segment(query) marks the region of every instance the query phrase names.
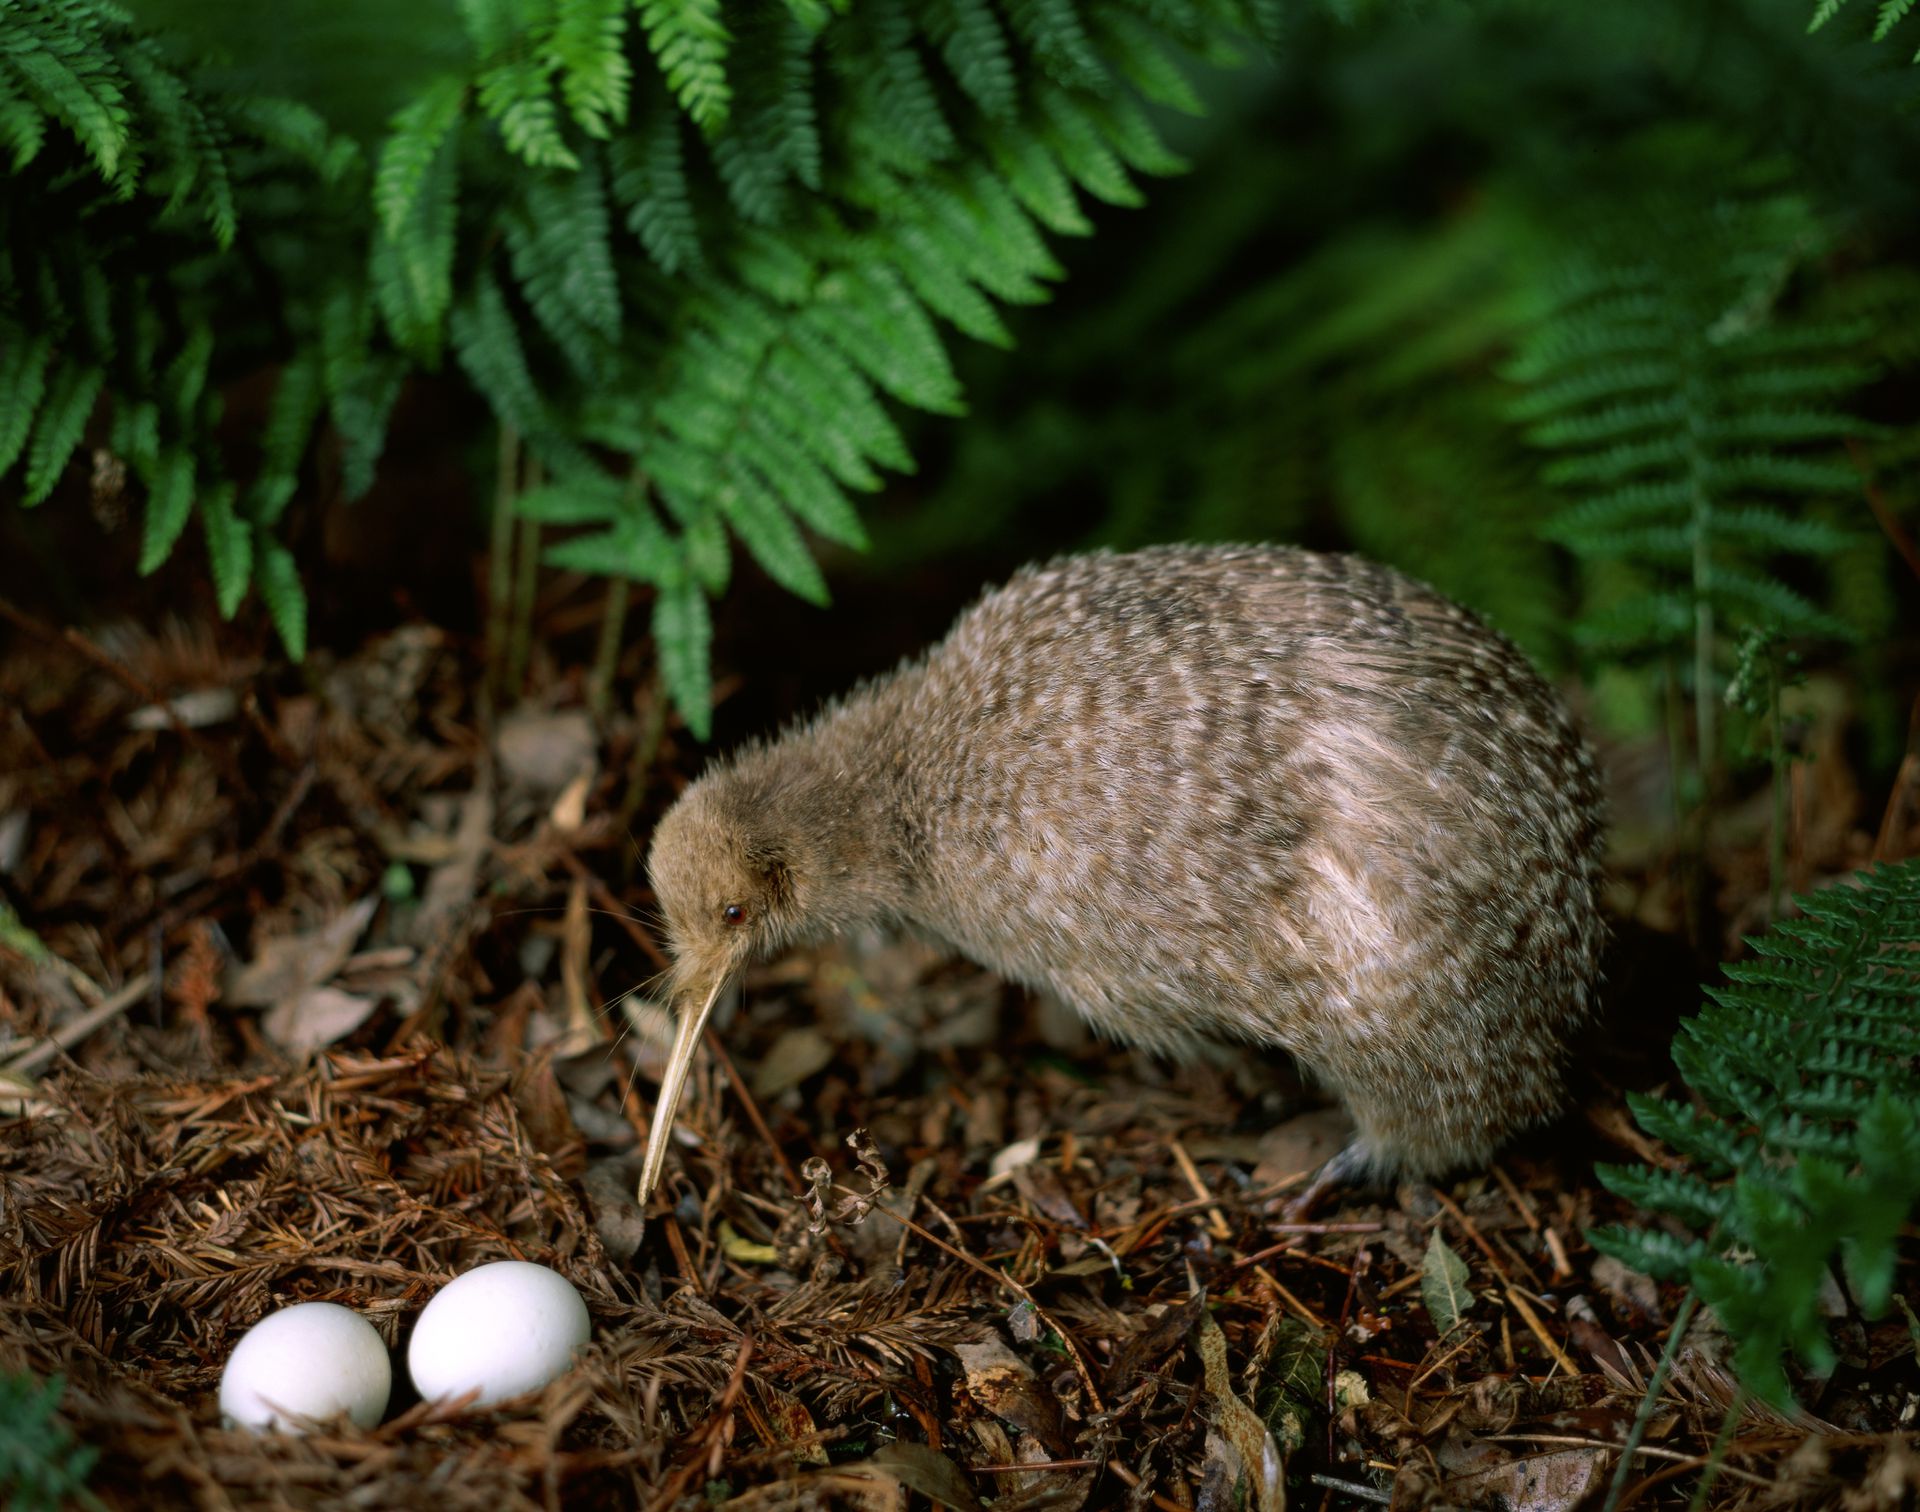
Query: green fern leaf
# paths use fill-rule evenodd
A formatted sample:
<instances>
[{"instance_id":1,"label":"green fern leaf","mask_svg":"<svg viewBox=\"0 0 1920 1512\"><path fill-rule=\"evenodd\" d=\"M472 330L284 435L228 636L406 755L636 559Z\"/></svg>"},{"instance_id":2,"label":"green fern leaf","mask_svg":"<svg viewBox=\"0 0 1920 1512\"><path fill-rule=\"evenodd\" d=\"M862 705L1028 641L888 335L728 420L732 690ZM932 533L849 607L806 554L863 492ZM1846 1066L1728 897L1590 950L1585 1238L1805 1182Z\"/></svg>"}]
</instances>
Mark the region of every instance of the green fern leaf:
<instances>
[{"instance_id":1,"label":"green fern leaf","mask_svg":"<svg viewBox=\"0 0 1920 1512\"><path fill-rule=\"evenodd\" d=\"M468 298L454 310L451 325L452 340L461 365L501 421L529 436L546 429L544 406L530 372L514 319L490 270L482 269Z\"/></svg>"},{"instance_id":2,"label":"green fern leaf","mask_svg":"<svg viewBox=\"0 0 1920 1512\"><path fill-rule=\"evenodd\" d=\"M651 628L663 684L695 738L704 740L710 735L712 698L710 664L711 622L705 595L698 584L686 579L659 590L654 603Z\"/></svg>"},{"instance_id":3,"label":"green fern leaf","mask_svg":"<svg viewBox=\"0 0 1920 1512\"><path fill-rule=\"evenodd\" d=\"M195 494L195 464L192 455L183 446L173 446L162 451L151 477L138 570L143 575L149 575L166 561L190 517Z\"/></svg>"},{"instance_id":4,"label":"green fern leaf","mask_svg":"<svg viewBox=\"0 0 1920 1512\"><path fill-rule=\"evenodd\" d=\"M809 602L824 606L829 597L825 581L803 538L775 495L752 470L735 461L726 468L726 480L716 498L720 511L748 551L776 583Z\"/></svg>"},{"instance_id":5,"label":"green fern leaf","mask_svg":"<svg viewBox=\"0 0 1920 1512\"><path fill-rule=\"evenodd\" d=\"M187 122L195 145L198 168L198 183L202 192L204 217L217 245L223 250L231 247L237 231L238 211L227 162L227 143L224 128L216 119L203 112L189 100Z\"/></svg>"},{"instance_id":6,"label":"green fern leaf","mask_svg":"<svg viewBox=\"0 0 1920 1512\"><path fill-rule=\"evenodd\" d=\"M787 27L780 51L780 76L773 110L786 145L787 160L800 183L817 193L822 187L824 156L814 100L815 95L813 35L799 23Z\"/></svg>"},{"instance_id":7,"label":"green fern leaf","mask_svg":"<svg viewBox=\"0 0 1920 1512\"><path fill-rule=\"evenodd\" d=\"M353 501L371 489L384 446L389 418L406 379L406 365L396 357L367 358L356 365L341 370L339 386L331 393L330 414L341 439L341 489L344 497Z\"/></svg>"},{"instance_id":8,"label":"green fern leaf","mask_svg":"<svg viewBox=\"0 0 1920 1512\"><path fill-rule=\"evenodd\" d=\"M769 387L790 394L799 407L820 414L833 433L849 438L856 455L897 472L912 473L915 465L899 431L876 396L873 387L836 344L829 322L814 310L800 312L787 328L787 345L773 353L768 364ZM878 480L860 483L837 469L835 474L854 487L878 487ZM790 433L807 434L804 428L788 423ZM835 465L826 455L821 457L830 466Z\"/></svg>"},{"instance_id":9,"label":"green fern leaf","mask_svg":"<svg viewBox=\"0 0 1920 1512\"><path fill-rule=\"evenodd\" d=\"M1576 640L1591 651L1614 655L1640 654L1686 647L1694 629L1695 617L1688 599L1675 592L1656 592L1636 595L1605 606L1583 617L1575 627Z\"/></svg>"},{"instance_id":10,"label":"green fern leaf","mask_svg":"<svg viewBox=\"0 0 1920 1512\"><path fill-rule=\"evenodd\" d=\"M1854 1005L1886 985L1920 998L1920 962L1911 945L1920 928L1920 860L1860 872L1846 883L1797 899L1805 914L1752 941L1753 958L1726 969L1727 984L1710 990L1707 1007L1683 1025L1672 1054L1700 1103L1691 1105L1635 1096L1630 1102L1643 1125L1696 1165L1695 1172L1600 1169L1609 1187L1706 1235L1685 1242L1668 1233L1612 1229L1590 1235L1597 1248L1693 1284L1737 1339L1736 1365L1747 1387L1784 1406L1790 1396L1781 1356L1790 1349L1817 1371L1833 1358L1818 1304L1822 1283L1836 1254L1855 1283L1855 1297L1873 1317L1890 1299L1899 1234L1920 1196L1920 1035L1910 1011L1893 1012L1866 1034Z\"/></svg>"},{"instance_id":11,"label":"green fern leaf","mask_svg":"<svg viewBox=\"0 0 1920 1512\"><path fill-rule=\"evenodd\" d=\"M430 367L438 364L443 325L454 296L452 274L456 244L459 155L457 135L449 133L441 141L409 201L407 213L396 233L376 232L369 266L375 301L396 343Z\"/></svg>"},{"instance_id":12,"label":"green fern leaf","mask_svg":"<svg viewBox=\"0 0 1920 1512\"><path fill-rule=\"evenodd\" d=\"M629 519L599 534L578 536L550 546L543 552L543 561L556 568L651 583L681 569L678 553L656 522L645 526Z\"/></svg>"},{"instance_id":13,"label":"green fern leaf","mask_svg":"<svg viewBox=\"0 0 1920 1512\"><path fill-rule=\"evenodd\" d=\"M284 510L297 488L299 469L325 397L322 360L318 349L309 349L299 354L282 369L262 436L260 469L249 492L249 512L256 521L270 525Z\"/></svg>"},{"instance_id":14,"label":"green fern leaf","mask_svg":"<svg viewBox=\"0 0 1920 1512\"><path fill-rule=\"evenodd\" d=\"M719 0L640 0L641 24L666 84L693 123L710 136L725 125L731 102L731 90L726 77L726 61L732 38L721 20Z\"/></svg>"},{"instance_id":15,"label":"green fern leaf","mask_svg":"<svg viewBox=\"0 0 1920 1512\"><path fill-rule=\"evenodd\" d=\"M531 18L530 11L516 0L456 0L464 27L471 41L475 55L482 59L493 59L513 45L522 28Z\"/></svg>"},{"instance_id":16,"label":"green fern leaf","mask_svg":"<svg viewBox=\"0 0 1920 1512\"><path fill-rule=\"evenodd\" d=\"M1009 130L991 132L986 140L996 166L1018 201L1049 230L1061 235L1082 236L1091 234L1092 225L1079 206L1072 179L1061 162L1038 135Z\"/></svg>"},{"instance_id":17,"label":"green fern leaf","mask_svg":"<svg viewBox=\"0 0 1920 1512\"><path fill-rule=\"evenodd\" d=\"M258 564L255 578L273 624L290 659L296 663L303 662L307 645L307 598L292 554L264 528L257 528L253 537Z\"/></svg>"},{"instance_id":18,"label":"green fern leaf","mask_svg":"<svg viewBox=\"0 0 1920 1512\"><path fill-rule=\"evenodd\" d=\"M383 148L373 187L374 202L387 238L398 239L414 213L417 202L427 190L430 175L441 160L466 108L466 87L463 79L449 75L434 80L394 117L391 132Z\"/></svg>"},{"instance_id":19,"label":"green fern leaf","mask_svg":"<svg viewBox=\"0 0 1920 1512\"><path fill-rule=\"evenodd\" d=\"M1005 34L989 0L943 0L931 10L931 34L956 82L991 120L1012 120L1017 106L1016 77Z\"/></svg>"},{"instance_id":20,"label":"green fern leaf","mask_svg":"<svg viewBox=\"0 0 1920 1512\"><path fill-rule=\"evenodd\" d=\"M1116 95L1089 103L1088 112L1100 125L1103 136L1123 162L1141 172L1156 176L1169 176L1186 172L1190 166L1187 160L1169 150L1136 101L1128 95Z\"/></svg>"},{"instance_id":21,"label":"green fern leaf","mask_svg":"<svg viewBox=\"0 0 1920 1512\"><path fill-rule=\"evenodd\" d=\"M862 13L867 25L858 36L859 44L835 58L837 70L861 102L853 124L862 134L855 143L857 162L890 163L913 172L954 155L958 143L916 41L914 23L900 0L876 0Z\"/></svg>"},{"instance_id":22,"label":"green fern leaf","mask_svg":"<svg viewBox=\"0 0 1920 1512\"><path fill-rule=\"evenodd\" d=\"M1883 41L1892 30L1914 5L1915 0L1882 0L1872 37L1875 42Z\"/></svg>"},{"instance_id":23,"label":"green fern leaf","mask_svg":"<svg viewBox=\"0 0 1920 1512\"><path fill-rule=\"evenodd\" d=\"M165 412L178 428L189 428L206 392L210 364L214 346L214 334L210 324L196 323L188 332L180 350L168 364L160 385Z\"/></svg>"},{"instance_id":24,"label":"green fern leaf","mask_svg":"<svg viewBox=\"0 0 1920 1512\"><path fill-rule=\"evenodd\" d=\"M122 398L115 402L109 443L113 452L128 462L137 476L150 484L161 454L159 406L152 400L126 400Z\"/></svg>"},{"instance_id":25,"label":"green fern leaf","mask_svg":"<svg viewBox=\"0 0 1920 1512\"><path fill-rule=\"evenodd\" d=\"M208 549L210 569L219 610L224 619L232 618L245 594L251 578L253 561L251 530L234 514L234 486L224 482L204 488L199 495L199 514Z\"/></svg>"},{"instance_id":26,"label":"green fern leaf","mask_svg":"<svg viewBox=\"0 0 1920 1512\"><path fill-rule=\"evenodd\" d=\"M158 159L158 173L151 166L145 177L150 191L158 180L164 184L167 197L163 214L175 213L187 202L200 171L200 144L189 118L199 113L184 83L159 60L157 47L148 38L120 51L119 61L128 81L143 106L142 124L150 141L149 156Z\"/></svg>"},{"instance_id":27,"label":"green fern leaf","mask_svg":"<svg viewBox=\"0 0 1920 1512\"><path fill-rule=\"evenodd\" d=\"M1145 203L1143 193L1134 185L1104 131L1104 123L1087 102L1058 87L1045 87L1036 92L1044 123L1043 141L1060 159L1070 176L1096 198L1120 207L1135 208Z\"/></svg>"},{"instance_id":28,"label":"green fern leaf","mask_svg":"<svg viewBox=\"0 0 1920 1512\"><path fill-rule=\"evenodd\" d=\"M822 281L814 312L818 325L844 355L890 393L915 407L937 413L958 414L964 411L957 381L940 339L923 308L891 269L876 264L834 275Z\"/></svg>"},{"instance_id":29,"label":"green fern leaf","mask_svg":"<svg viewBox=\"0 0 1920 1512\"><path fill-rule=\"evenodd\" d=\"M782 432L759 413L750 417L735 446L740 456L757 471L763 483L804 523L831 541L862 551L869 545L867 533L844 491L795 438Z\"/></svg>"},{"instance_id":30,"label":"green fern leaf","mask_svg":"<svg viewBox=\"0 0 1920 1512\"><path fill-rule=\"evenodd\" d=\"M496 123L507 149L533 168L577 169L579 160L566 143L560 128L558 111L550 89L547 68L534 59L511 58L483 72L477 82L478 99L483 112Z\"/></svg>"},{"instance_id":31,"label":"green fern leaf","mask_svg":"<svg viewBox=\"0 0 1920 1512\"><path fill-rule=\"evenodd\" d=\"M1195 117L1205 113L1205 106L1189 78L1176 62L1165 36L1126 10L1115 10L1102 16L1101 47L1118 73L1149 101Z\"/></svg>"},{"instance_id":32,"label":"green fern leaf","mask_svg":"<svg viewBox=\"0 0 1920 1512\"><path fill-rule=\"evenodd\" d=\"M823 0L785 0L787 12L794 22L810 34L817 35L822 31L834 14L844 14L849 0L833 0L830 4Z\"/></svg>"},{"instance_id":33,"label":"green fern leaf","mask_svg":"<svg viewBox=\"0 0 1920 1512\"><path fill-rule=\"evenodd\" d=\"M684 547L688 568L697 583L709 594L717 596L726 591L730 575L731 557L724 524L716 510L709 508L692 513L682 521Z\"/></svg>"},{"instance_id":34,"label":"green fern leaf","mask_svg":"<svg viewBox=\"0 0 1920 1512\"><path fill-rule=\"evenodd\" d=\"M614 266L608 210L597 157L590 155L580 172L562 183L542 177L526 184L522 204L505 221L506 240L513 268L530 308L582 376L592 381L604 375L621 332L622 308Z\"/></svg>"},{"instance_id":35,"label":"green fern leaf","mask_svg":"<svg viewBox=\"0 0 1920 1512\"><path fill-rule=\"evenodd\" d=\"M715 164L735 209L743 219L755 226L774 226L786 218L788 210L787 183L790 171L775 121L758 112L755 119L745 123L738 121L712 145Z\"/></svg>"},{"instance_id":36,"label":"green fern leaf","mask_svg":"<svg viewBox=\"0 0 1920 1512\"><path fill-rule=\"evenodd\" d=\"M110 55L91 47L61 55L50 44L50 39L30 22L14 30L0 45L0 66L10 70L23 92L73 133L109 184L122 183L123 156L128 152L131 115L119 84L109 73Z\"/></svg>"},{"instance_id":37,"label":"green fern leaf","mask_svg":"<svg viewBox=\"0 0 1920 1512\"><path fill-rule=\"evenodd\" d=\"M22 503L30 507L44 501L58 483L80 441L105 378L100 369L68 360L62 362L48 385L46 397L39 411L28 448Z\"/></svg>"},{"instance_id":38,"label":"green fern leaf","mask_svg":"<svg viewBox=\"0 0 1920 1512\"><path fill-rule=\"evenodd\" d=\"M340 183L360 160L360 147L351 137L334 134L319 113L303 103L288 99L244 96L224 102L227 113L246 134L294 159L310 166L326 184Z\"/></svg>"},{"instance_id":39,"label":"green fern leaf","mask_svg":"<svg viewBox=\"0 0 1920 1512\"><path fill-rule=\"evenodd\" d=\"M12 152L12 169L16 174L34 160L45 145L48 116L40 107L23 96L4 67L0 67L0 143Z\"/></svg>"},{"instance_id":40,"label":"green fern leaf","mask_svg":"<svg viewBox=\"0 0 1920 1512\"><path fill-rule=\"evenodd\" d=\"M1845 641L1855 638L1851 627L1843 620L1816 607L1804 595L1770 577L1722 564L1716 570L1711 587L1715 600L1744 612L1747 622L1772 625L1787 635L1805 635Z\"/></svg>"},{"instance_id":41,"label":"green fern leaf","mask_svg":"<svg viewBox=\"0 0 1920 1512\"><path fill-rule=\"evenodd\" d=\"M948 242L934 235L922 224L911 222L897 227L890 241L894 251L889 260L904 275L916 295L930 309L970 337L1004 348L1012 348L1013 338L993 304L969 280L967 268Z\"/></svg>"},{"instance_id":42,"label":"green fern leaf","mask_svg":"<svg viewBox=\"0 0 1920 1512\"><path fill-rule=\"evenodd\" d=\"M619 138L610 148L613 197L628 209L626 224L661 270L671 276L701 266L702 251L686 177L678 116L670 109L661 110L638 137Z\"/></svg>"},{"instance_id":43,"label":"green fern leaf","mask_svg":"<svg viewBox=\"0 0 1920 1512\"><path fill-rule=\"evenodd\" d=\"M543 56L559 71L562 96L572 117L589 136L603 139L609 135L609 124L625 124L631 73L624 49L628 0L557 0L553 29L543 48Z\"/></svg>"},{"instance_id":44,"label":"green fern leaf","mask_svg":"<svg viewBox=\"0 0 1920 1512\"><path fill-rule=\"evenodd\" d=\"M1694 1266L1707 1256L1706 1244L1697 1239L1688 1240L1670 1233L1606 1225L1588 1231L1588 1239L1598 1251L1618 1258L1634 1269L1663 1280L1680 1281L1688 1278Z\"/></svg>"},{"instance_id":45,"label":"green fern leaf","mask_svg":"<svg viewBox=\"0 0 1920 1512\"><path fill-rule=\"evenodd\" d=\"M31 335L9 322L0 321L0 478L12 469L24 449L46 388L46 378L52 351L52 337L45 330Z\"/></svg>"},{"instance_id":46,"label":"green fern leaf","mask_svg":"<svg viewBox=\"0 0 1920 1512\"><path fill-rule=\"evenodd\" d=\"M1083 26L1073 0L1008 0L1006 7L1015 32L1028 43L1045 72L1059 84L1079 89L1104 90L1112 86L1106 69Z\"/></svg>"},{"instance_id":47,"label":"green fern leaf","mask_svg":"<svg viewBox=\"0 0 1920 1512\"><path fill-rule=\"evenodd\" d=\"M745 227L733 248L732 266L745 286L782 305L797 306L811 300L819 272L818 263L799 237ZM722 326L737 318L747 327L759 332L766 323L741 302L728 306L728 314L719 321ZM775 338L771 327L757 338L762 347Z\"/></svg>"}]
</instances>

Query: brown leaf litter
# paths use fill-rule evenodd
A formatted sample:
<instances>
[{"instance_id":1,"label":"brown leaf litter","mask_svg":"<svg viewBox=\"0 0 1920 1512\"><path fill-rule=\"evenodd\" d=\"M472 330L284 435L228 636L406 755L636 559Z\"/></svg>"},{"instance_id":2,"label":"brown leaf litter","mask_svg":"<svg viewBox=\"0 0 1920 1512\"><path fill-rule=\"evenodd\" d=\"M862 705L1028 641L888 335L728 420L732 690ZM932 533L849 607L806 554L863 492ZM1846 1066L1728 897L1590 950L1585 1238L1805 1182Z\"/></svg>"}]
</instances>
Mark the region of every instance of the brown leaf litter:
<instances>
[{"instance_id":1,"label":"brown leaf litter","mask_svg":"<svg viewBox=\"0 0 1920 1512\"><path fill-rule=\"evenodd\" d=\"M662 965L633 876L646 825L700 758L646 703L595 727L556 688L486 737L468 695L478 679L445 635L413 626L297 682L183 630L0 659L0 904L0 1159L0 1369L66 1378L61 1419L100 1454L89 1485L109 1507L503 1509L581 1507L1140 1509L1598 1506L1676 1298L1591 1251L1583 1232L1622 1210L1590 1177L1591 1158L1633 1158L1617 1091L1603 1086L1587 1119L1451 1187L1338 1199L1321 1224L1281 1224L1277 1208L1328 1137L1284 1072L1237 1055L1175 1071L1089 1040L1075 1023L914 942L861 938L795 956L752 975L692 1086L662 1197L643 1223L631 1191L657 1050L621 1025L659 1019L629 992ZM360 1310L397 1350L433 1290L472 1265L508 1257L555 1266L583 1292L596 1333L579 1367L535 1397L452 1417L414 1401L400 1367L389 1421L368 1432L341 1422L304 1437L224 1430L213 1397L238 1335L273 1307L324 1299ZM1920 1474L1906 1438L1920 1404L1912 1337L1898 1320L1837 1320L1844 1364L1795 1417L1745 1407L1710 1502L1739 1507L1912 1505ZM1684 1507L1735 1394L1722 1350L1703 1330L1666 1384L1629 1474L1629 1505ZM1658 877L1631 883L1649 916Z\"/></svg>"}]
</instances>

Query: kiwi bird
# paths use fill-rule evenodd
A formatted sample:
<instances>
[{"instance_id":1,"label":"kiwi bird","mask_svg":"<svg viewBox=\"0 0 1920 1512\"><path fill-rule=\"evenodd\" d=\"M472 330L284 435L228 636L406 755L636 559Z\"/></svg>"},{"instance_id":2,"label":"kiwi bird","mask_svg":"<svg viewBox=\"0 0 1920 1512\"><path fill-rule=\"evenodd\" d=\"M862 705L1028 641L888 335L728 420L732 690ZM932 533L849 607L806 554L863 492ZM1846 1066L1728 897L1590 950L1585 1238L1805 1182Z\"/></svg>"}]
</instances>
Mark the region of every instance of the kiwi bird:
<instances>
[{"instance_id":1,"label":"kiwi bird","mask_svg":"<svg viewBox=\"0 0 1920 1512\"><path fill-rule=\"evenodd\" d=\"M1358 1132L1322 1178L1430 1177L1485 1161L1503 1140L1557 1111L1572 1037L1589 1016L1601 952L1601 800L1596 768L1563 703L1511 642L1426 584L1363 558L1268 546L1172 547L1068 557L1025 569L963 613L942 642L778 735L723 757L685 791L655 829L648 870L672 950L669 990L679 1018L643 1165L642 1200L657 1186L670 1127L700 1033L720 993L744 965L790 946L873 923L911 927L1017 982L1058 995L1103 1034L1172 1055L1207 1039L1283 1048L1346 1104Z\"/></svg>"}]
</instances>

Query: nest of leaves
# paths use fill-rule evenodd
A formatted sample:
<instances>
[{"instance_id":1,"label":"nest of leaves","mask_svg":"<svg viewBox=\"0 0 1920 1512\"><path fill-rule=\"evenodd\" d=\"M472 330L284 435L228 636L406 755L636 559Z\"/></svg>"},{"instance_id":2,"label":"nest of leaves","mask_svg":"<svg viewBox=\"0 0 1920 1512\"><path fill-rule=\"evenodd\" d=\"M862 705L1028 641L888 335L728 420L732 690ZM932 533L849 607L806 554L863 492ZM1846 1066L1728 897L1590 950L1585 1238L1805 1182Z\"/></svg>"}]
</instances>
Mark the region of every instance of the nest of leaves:
<instances>
[{"instance_id":1,"label":"nest of leaves","mask_svg":"<svg viewBox=\"0 0 1920 1512\"><path fill-rule=\"evenodd\" d=\"M1623 1216L1575 1151L1549 1140L1452 1187L1338 1199L1312 1223L1282 1223L1283 1197L1328 1150L1316 1119L1282 1122L1299 1089L1243 1055L1173 1071L1093 1043L1066 1018L907 941L852 941L754 974L694 1080L662 1197L644 1219L631 1195L660 1055L642 985L661 967L635 874L640 838L698 759L644 687L629 710L588 719L568 678L536 668L545 696L481 734L471 667L435 632L409 629L297 682L192 635L44 638L0 664L0 984L0 1370L60 1384L0 1428L0 1471L20 1507L67 1471L109 1507L623 1507L1276 1508L1281 1505L1598 1506L1643 1393L1675 1298L1588 1249L1590 1225ZM1715 1504L1898 1506L1920 1480L1898 1413L1918 1401L1912 1347L1898 1319L1845 1340L1848 1373L1811 1416L1747 1407L1733 1426ZM576 1369L536 1397L451 1415L406 1394L404 1343L434 1289L474 1265L506 1257L557 1267L586 1297L596 1340ZM242 1332L272 1308L322 1299L360 1310L396 1350L396 1398L384 1425L265 1435L222 1428L214 1401L220 1370ZM1637 1505L1682 1505L1725 1420L1734 1385L1707 1346L1683 1353L1626 1472ZM1636 1149L1617 1097L1603 1096L1588 1121Z\"/></svg>"}]
</instances>

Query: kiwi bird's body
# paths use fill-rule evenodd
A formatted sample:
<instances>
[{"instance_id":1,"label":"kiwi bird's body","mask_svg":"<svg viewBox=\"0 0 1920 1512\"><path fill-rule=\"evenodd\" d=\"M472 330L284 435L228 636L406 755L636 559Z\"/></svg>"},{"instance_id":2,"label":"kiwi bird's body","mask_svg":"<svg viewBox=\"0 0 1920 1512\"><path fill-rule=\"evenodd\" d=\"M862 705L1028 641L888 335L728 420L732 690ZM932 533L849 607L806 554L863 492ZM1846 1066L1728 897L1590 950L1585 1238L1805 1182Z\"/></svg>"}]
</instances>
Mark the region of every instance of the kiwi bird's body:
<instances>
[{"instance_id":1,"label":"kiwi bird's body","mask_svg":"<svg viewBox=\"0 0 1920 1512\"><path fill-rule=\"evenodd\" d=\"M910 924L1013 980L1057 993L1102 1033L1170 1053L1204 1039L1286 1048L1344 1100L1359 1126L1349 1170L1428 1175L1485 1159L1506 1136L1553 1113L1560 1100L1570 1039L1589 1014L1601 946L1599 782L1559 698L1509 642L1426 585L1362 559L1266 547L1176 547L1068 558L1025 570L963 614L943 643L779 737L721 760L660 823L649 865L687 992L721 981L749 957L872 920Z\"/></svg>"}]
</instances>

